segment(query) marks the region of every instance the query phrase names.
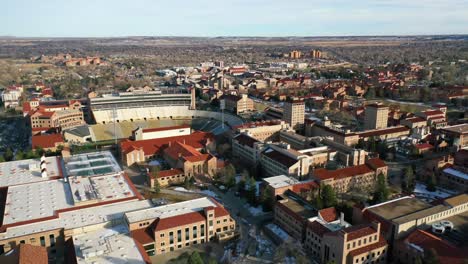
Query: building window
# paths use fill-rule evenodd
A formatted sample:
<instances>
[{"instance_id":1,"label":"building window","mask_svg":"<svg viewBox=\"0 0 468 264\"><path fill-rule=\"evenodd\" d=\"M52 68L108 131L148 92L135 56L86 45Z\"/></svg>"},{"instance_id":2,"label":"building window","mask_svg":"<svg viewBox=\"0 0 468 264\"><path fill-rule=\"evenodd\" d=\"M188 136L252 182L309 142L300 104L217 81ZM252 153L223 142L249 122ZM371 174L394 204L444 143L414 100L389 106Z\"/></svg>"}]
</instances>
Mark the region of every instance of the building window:
<instances>
[{"instance_id":1,"label":"building window","mask_svg":"<svg viewBox=\"0 0 468 264\"><path fill-rule=\"evenodd\" d=\"M54 234L51 234L50 236L49 234L50 244L52 247L55 246L55 239Z\"/></svg>"},{"instance_id":2,"label":"building window","mask_svg":"<svg viewBox=\"0 0 468 264\"><path fill-rule=\"evenodd\" d=\"M173 231L169 232L170 242L170 244L173 244L174 242L173 232L171 232Z\"/></svg>"},{"instance_id":3,"label":"building window","mask_svg":"<svg viewBox=\"0 0 468 264\"><path fill-rule=\"evenodd\" d=\"M197 238L197 226L193 226L193 238Z\"/></svg>"},{"instance_id":4,"label":"building window","mask_svg":"<svg viewBox=\"0 0 468 264\"><path fill-rule=\"evenodd\" d=\"M189 232L189 228L185 228L185 240L189 240L190 239Z\"/></svg>"},{"instance_id":5,"label":"building window","mask_svg":"<svg viewBox=\"0 0 468 264\"><path fill-rule=\"evenodd\" d=\"M201 231L201 235L202 237L205 236L205 227L203 223L200 227Z\"/></svg>"},{"instance_id":6,"label":"building window","mask_svg":"<svg viewBox=\"0 0 468 264\"><path fill-rule=\"evenodd\" d=\"M177 241L180 242L182 241L182 237L181 230L178 230L177 233Z\"/></svg>"}]
</instances>

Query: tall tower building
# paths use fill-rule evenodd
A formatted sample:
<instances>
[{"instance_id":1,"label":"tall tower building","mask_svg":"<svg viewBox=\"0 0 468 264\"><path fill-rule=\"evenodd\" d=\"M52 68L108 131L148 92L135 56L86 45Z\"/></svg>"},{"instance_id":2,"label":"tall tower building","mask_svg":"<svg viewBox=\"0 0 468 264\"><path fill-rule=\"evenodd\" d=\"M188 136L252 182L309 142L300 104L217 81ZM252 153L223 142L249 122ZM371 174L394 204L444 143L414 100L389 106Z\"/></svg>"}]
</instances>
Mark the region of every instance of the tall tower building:
<instances>
[{"instance_id":1,"label":"tall tower building","mask_svg":"<svg viewBox=\"0 0 468 264\"><path fill-rule=\"evenodd\" d=\"M304 125L305 113L305 105L303 100L300 100L296 98L294 98L290 100L285 102L283 108L283 120L289 124L294 130L300 130L302 129Z\"/></svg>"},{"instance_id":2,"label":"tall tower building","mask_svg":"<svg viewBox=\"0 0 468 264\"><path fill-rule=\"evenodd\" d=\"M374 103L376 104L371 104L366 106L365 111L365 122L364 126L366 130L375 129L379 129L386 128L388 124L388 119L389 107L384 105L380 103Z\"/></svg>"}]
</instances>

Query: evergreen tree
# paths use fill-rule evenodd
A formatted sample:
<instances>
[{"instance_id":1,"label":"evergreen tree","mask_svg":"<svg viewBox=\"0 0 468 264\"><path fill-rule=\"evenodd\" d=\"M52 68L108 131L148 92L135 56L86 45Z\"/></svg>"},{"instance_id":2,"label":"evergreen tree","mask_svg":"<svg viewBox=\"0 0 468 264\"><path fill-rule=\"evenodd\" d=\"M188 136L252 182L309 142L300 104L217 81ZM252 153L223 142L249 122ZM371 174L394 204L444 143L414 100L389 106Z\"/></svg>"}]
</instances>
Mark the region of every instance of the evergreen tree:
<instances>
[{"instance_id":1,"label":"evergreen tree","mask_svg":"<svg viewBox=\"0 0 468 264\"><path fill-rule=\"evenodd\" d=\"M378 176L376 185L375 190L373 196L373 203L379 203L384 202L388 200L389 192L385 176L383 174L379 174Z\"/></svg>"},{"instance_id":2,"label":"evergreen tree","mask_svg":"<svg viewBox=\"0 0 468 264\"><path fill-rule=\"evenodd\" d=\"M321 192L321 200L322 198L324 208L333 207L337 204L337 199L336 194L333 188L329 185L324 185Z\"/></svg>"},{"instance_id":3,"label":"evergreen tree","mask_svg":"<svg viewBox=\"0 0 468 264\"><path fill-rule=\"evenodd\" d=\"M3 156L6 162L7 161L12 161L14 157L14 155L12 149L9 147L8 147L5 152Z\"/></svg>"},{"instance_id":4,"label":"evergreen tree","mask_svg":"<svg viewBox=\"0 0 468 264\"><path fill-rule=\"evenodd\" d=\"M247 198L250 203L254 204L256 200L256 182L254 178L252 176L249 180L248 185Z\"/></svg>"},{"instance_id":5,"label":"evergreen tree","mask_svg":"<svg viewBox=\"0 0 468 264\"><path fill-rule=\"evenodd\" d=\"M156 194L160 193L161 189L160 185L158 181L159 180L155 180L155 184L154 185L153 190Z\"/></svg>"},{"instance_id":6,"label":"evergreen tree","mask_svg":"<svg viewBox=\"0 0 468 264\"><path fill-rule=\"evenodd\" d=\"M273 194L270 189L267 189L267 188L263 190L261 199L262 205L264 211L271 211L273 208L274 203Z\"/></svg>"},{"instance_id":7,"label":"evergreen tree","mask_svg":"<svg viewBox=\"0 0 468 264\"><path fill-rule=\"evenodd\" d=\"M15 160L23 160L25 158L25 154L20 150L18 150L15 156Z\"/></svg>"},{"instance_id":8,"label":"evergreen tree","mask_svg":"<svg viewBox=\"0 0 468 264\"><path fill-rule=\"evenodd\" d=\"M315 203L316 209L323 209L323 202L321 197L320 195L315 199Z\"/></svg>"},{"instance_id":9,"label":"evergreen tree","mask_svg":"<svg viewBox=\"0 0 468 264\"><path fill-rule=\"evenodd\" d=\"M194 251L191 255L188 261L189 264L204 264L204 261L203 260L198 252L199 251Z\"/></svg>"},{"instance_id":10,"label":"evergreen tree","mask_svg":"<svg viewBox=\"0 0 468 264\"><path fill-rule=\"evenodd\" d=\"M436 177L434 173L433 172L429 178L428 177L427 186L427 190L432 192L436 191Z\"/></svg>"},{"instance_id":11,"label":"evergreen tree","mask_svg":"<svg viewBox=\"0 0 468 264\"><path fill-rule=\"evenodd\" d=\"M413 172L413 168L410 166L409 166L404 169L404 172L402 176L401 185L403 191L405 192L409 192L409 193L413 192L415 185L415 181Z\"/></svg>"}]
</instances>

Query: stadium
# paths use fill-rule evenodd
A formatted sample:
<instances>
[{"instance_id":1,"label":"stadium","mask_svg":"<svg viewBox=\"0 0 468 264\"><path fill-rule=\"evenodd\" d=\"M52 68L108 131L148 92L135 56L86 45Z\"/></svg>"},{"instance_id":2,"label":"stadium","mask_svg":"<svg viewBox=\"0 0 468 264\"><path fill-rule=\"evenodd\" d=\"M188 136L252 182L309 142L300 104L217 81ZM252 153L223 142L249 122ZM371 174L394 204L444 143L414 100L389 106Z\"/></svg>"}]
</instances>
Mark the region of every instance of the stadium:
<instances>
[{"instance_id":1,"label":"stadium","mask_svg":"<svg viewBox=\"0 0 468 264\"><path fill-rule=\"evenodd\" d=\"M128 92L115 94L91 99L90 104L91 108L96 124L90 126L91 140L95 142L116 139L127 138L131 136L132 131L138 127L147 128L153 128L186 124L190 124L193 129L210 132L216 135L222 133L233 126L241 125L244 121L236 116L224 113L224 118L222 113L209 111L195 110L195 97L194 92L190 93L187 89L174 89L158 89L154 91L143 93ZM222 126L222 119L228 126Z\"/></svg>"}]
</instances>

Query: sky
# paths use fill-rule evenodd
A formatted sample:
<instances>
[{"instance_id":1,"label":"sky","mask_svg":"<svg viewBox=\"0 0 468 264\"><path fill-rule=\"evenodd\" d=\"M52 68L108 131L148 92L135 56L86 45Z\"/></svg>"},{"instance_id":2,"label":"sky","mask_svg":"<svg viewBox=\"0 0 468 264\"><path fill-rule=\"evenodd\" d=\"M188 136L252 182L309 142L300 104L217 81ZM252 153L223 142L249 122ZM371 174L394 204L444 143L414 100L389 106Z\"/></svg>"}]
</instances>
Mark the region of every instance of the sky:
<instances>
[{"instance_id":1,"label":"sky","mask_svg":"<svg viewBox=\"0 0 468 264\"><path fill-rule=\"evenodd\" d=\"M0 36L37 37L107 37L132 36L320 36L383 35L468 34L468 0L305 0L129 0L1 0L0 5Z\"/></svg>"}]
</instances>

